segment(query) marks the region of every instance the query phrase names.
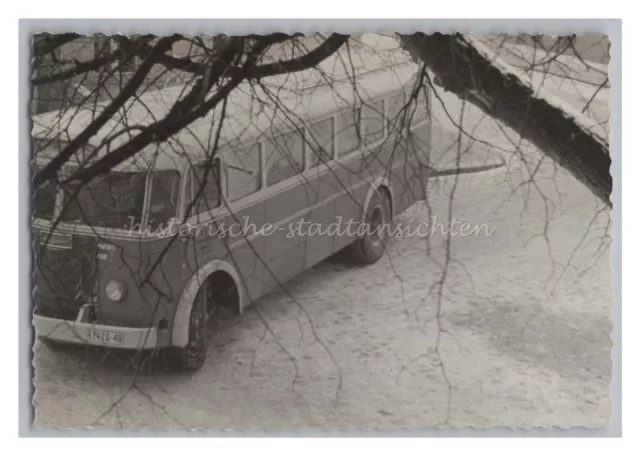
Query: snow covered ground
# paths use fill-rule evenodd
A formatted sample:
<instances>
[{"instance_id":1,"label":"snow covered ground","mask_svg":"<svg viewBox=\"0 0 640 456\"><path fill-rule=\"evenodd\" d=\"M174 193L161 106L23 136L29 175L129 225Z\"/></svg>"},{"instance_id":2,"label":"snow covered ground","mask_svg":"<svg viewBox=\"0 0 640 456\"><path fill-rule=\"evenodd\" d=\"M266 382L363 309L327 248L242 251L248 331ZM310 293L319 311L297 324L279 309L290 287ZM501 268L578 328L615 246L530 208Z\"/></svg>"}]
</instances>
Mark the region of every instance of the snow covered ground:
<instances>
[{"instance_id":1,"label":"snow covered ground","mask_svg":"<svg viewBox=\"0 0 640 456\"><path fill-rule=\"evenodd\" d=\"M119 426L226 428L372 427L387 428L445 425L450 393L435 356L437 296L428 290L441 279L446 238L439 234L429 238L406 238L395 241L388 257L368 268L355 268L336 261L326 261L287 285L297 304L284 293L272 294L242 316L211 329L210 356L203 370L194 375L141 374L135 379L138 389L130 390L118 406L96 424ZM531 194L525 211L523 194L508 198L511 187L507 173L500 171L458 177L453 206L457 220L497 228L492 236L452 237L451 259L444 287L441 322L441 355L451 390L449 426L605 425L609 419L610 343L612 296L608 248L595 256L607 223L604 213L589 230L598 203L584 188L562 172L545 185L557 187L563 203L544 238L545 206L541 197ZM66 427L93 425L112 403L128 391L135 376L116 363L99 364L99 357L87 357L83 351L57 354L39 345L36 349L36 424ZM446 222L454 176L432 182L431 199L402 215L401 220L427 221L430 216ZM570 257L586 232L582 246ZM559 276L568 261L572 266Z\"/></svg>"},{"instance_id":2,"label":"snow covered ground","mask_svg":"<svg viewBox=\"0 0 640 456\"><path fill-rule=\"evenodd\" d=\"M530 78L534 89L542 88L580 112L594 125L594 131L605 138L609 136L609 88L605 83L607 79L607 65L591 62L582 62L575 58L559 56L546 66L539 63L551 61L551 57L539 50L534 54L531 47L523 46L506 46L502 47L494 45L492 49L504 61L522 71ZM495 154L501 154L508 160L520 142L519 136L512 131L506 131L511 142L506 139L504 129L500 127L494 119L486 115L473 105L466 103L462 119L467 135L461 134L457 126L460 121L460 114L463 103L456 95L436 87L435 94L432 98L432 108L434 116L433 144L432 159L436 166L446 167L456 162L458 154L457 140L461 137L462 141L460 156L462 165L496 160ZM536 62L535 71L524 71L532 62Z\"/></svg>"},{"instance_id":3,"label":"snow covered ground","mask_svg":"<svg viewBox=\"0 0 640 456\"><path fill-rule=\"evenodd\" d=\"M604 426L612 413L609 399L612 292L608 239L609 213L599 212L600 202L571 176L544 160L528 186L520 186L531 174L526 167L541 160L541 154L524 144L526 160L521 160L495 123L471 107L464 117L464 128L480 140L488 141L508 160L505 168L478 174L432 179L428 199L401 215L399 221L414 224L434 222L447 223L450 209L457 221L496 228L492 235L407 237L393 241L387 257L367 268L357 268L331 258L290 282L286 292L275 292L241 315L210 327L210 352L203 370L195 374L133 373L114 361L77 350L61 353L35 345L36 426L170 427L291 429L304 427L393 429L432 426ZM435 156L445 162L455 156L457 132L434 99L434 112L439 122L434 134ZM572 104L587 94L587 88L556 81L548 87ZM439 93L452 117L458 120L460 102L454 95ZM477 141L472 145L476 157L486 156L487 146ZM606 90L597 96L600 108L609 104ZM441 299L436 291L444 276Z\"/></svg>"}]
</instances>

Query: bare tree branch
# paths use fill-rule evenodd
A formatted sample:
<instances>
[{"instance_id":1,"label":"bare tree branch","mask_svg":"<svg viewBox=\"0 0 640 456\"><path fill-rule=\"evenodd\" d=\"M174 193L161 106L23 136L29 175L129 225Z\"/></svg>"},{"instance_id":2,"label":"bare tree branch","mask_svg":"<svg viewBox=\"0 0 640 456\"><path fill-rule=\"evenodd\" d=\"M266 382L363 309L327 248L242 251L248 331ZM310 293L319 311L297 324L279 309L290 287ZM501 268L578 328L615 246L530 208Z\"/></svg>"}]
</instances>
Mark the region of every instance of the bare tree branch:
<instances>
[{"instance_id":1,"label":"bare tree branch","mask_svg":"<svg viewBox=\"0 0 640 456\"><path fill-rule=\"evenodd\" d=\"M78 135L34 177L34 185L37 187L47 180L55 177L58 171L65 162L109 121L114 114L128 101L144 81L152 66L155 64L157 56L165 52L178 37L178 35L174 35L169 37L165 37L159 40L152 52L142 64L128 83L113 101Z\"/></svg>"},{"instance_id":2,"label":"bare tree branch","mask_svg":"<svg viewBox=\"0 0 640 456\"><path fill-rule=\"evenodd\" d=\"M86 61L75 61L73 66L65 70L31 79L31 84L35 86L66 80L78 75L97 70L106 65L119 60L123 62L138 56L145 58L153 49L153 47L145 43L154 37L150 35L136 40L135 45L128 37L122 37L118 40L123 46L108 54ZM162 57L158 55L158 64Z\"/></svg>"},{"instance_id":3,"label":"bare tree branch","mask_svg":"<svg viewBox=\"0 0 640 456\"><path fill-rule=\"evenodd\" d=\"M258 66L255 67L250 73L246 75L246 79L255 79L287 73L292 73L306 70L315 66L334 53L344 44L348 41L350 35L332 34L322 44L305 55L299 58ZM164 65L167 69L178 70L198 74L202 74L208 64L202 62L198 62L186 57L181 58L168 55L163 55L158 58L158 63ZM292 37L285 35L279 34L275 39L279 40L291 39ZM238 68L233 71L243 71Z\"/></svg>"},{"instance_id":4,"label":"bare tree branch","mask_svg":"<svg viewBox=\"0 0 640 456\"><path fill-rule=\"evenodd\" d=\"M107 173L114 167L123 162L153 142L162 142L177 133L196 119L204 116L213 109L234 89L245 79L247 73L255 64L256 57L273 41L268 38L258 43L248 53L244 66L245 72L239 72L231 78L227 84L219 88L213 96L189 112L185 112L180 109L172 109L174 115L168 115L163 119L147 127L130 141L115 150L92 165L78 170L68 178L67 182L75 180L85 183L97 175Z\"/></svg>"},{"instance_id":5,"label":"bare tree branch","mask_svg":"<svg viewBox=\"0 0 640 456\"><path fill-rule=\"evenodd\" d=\"M287 73L292 73L306 70L315 66L334 53L344 44L348 41L349 35L333 34L322 43L322 44L305 55L299 58L264 65L256 67L249 73L248 78L255 79Z\"/></svg>"},{"instance_id":6,"label":"bare tree branch","mask_svg":"<svg viewBox=\"0 0 640 456\"><path fill-rule=\"evenodd\" d=\"M56 35L48 34L40 34L35 41L33 46L35 58L38 58L50 53L61 47L61 46L74 40L80 37L80 35L76 33L65 33Z\"/></svg>"},{"instance_id":7,"label":"bare tree branch","mask_svg":"<svg viewBox=\"0 0 640 456\"><path fill-rule=\"evenodd\" d=\"M321 45L300 58L256 67L254 62L267 47L292 38L288 35L279 33L261 37L251 37L257 42L253 50L248 53L246 63L241 68L232 68L232 60L243 55L246 41L250 38L229 38L228 44L212 63L203 63L198 66L203 73L188 94L174 105L165 118L145 128L133 139L90 167L80 171L69 179L78 179L85 180L106 172L112 167L126 160L151 143L165 140L188 125L196 119L205 115L223 99L244 79L270 76L312 68L335 52L348 40L348 36L335 34L330 37ZM48 179L52 179L64 163L104 125L135 92L152 66L164 57L169 46L178 39L179 35L174 35L170 42L163 41L162 49L159 41L152 53L123 90L103 112L79 135L41 171L34 177L34 185L39 185ZM206 95L223 75L232 77L230 81L219 89L210 99L205 102ZM134 52L134 46L122 46L124 52ZM143 43L138 49L145 48Z\"/></svg>"},{"instance_id":8,"label":"bare tree branch","mask_svg":"<svg viewBox=\"0 0 640 456\"><path fill-rule=\"evenodd\" d=\"M34 86L67 80L77 75L97 70L103 66L113 62L125 55L122 49L118 49L118 50L106 56L87 61L79 62L74 66L72 68L49 75L40 76L32 79L31 82Z\"/></svg>"},{"instance_id":9,"label":"bare tree branch","mask_svg":"<svg viewBox=\"0 0 640 456\"><path fill-rule=\"evenodd\" d=\"M583 125L573 116L561 108L534 94L532 87L513 73L505 73L460 34L450 35L417 33L413 35L401 35L402 44L413 56L425 62L440 80L445 90L452 91L461 98L469 101L486 113L500 120L518 132L567 170L611 208L610 196L612 189L611 162L608 143Z\"/></svg>"}]
</instances>

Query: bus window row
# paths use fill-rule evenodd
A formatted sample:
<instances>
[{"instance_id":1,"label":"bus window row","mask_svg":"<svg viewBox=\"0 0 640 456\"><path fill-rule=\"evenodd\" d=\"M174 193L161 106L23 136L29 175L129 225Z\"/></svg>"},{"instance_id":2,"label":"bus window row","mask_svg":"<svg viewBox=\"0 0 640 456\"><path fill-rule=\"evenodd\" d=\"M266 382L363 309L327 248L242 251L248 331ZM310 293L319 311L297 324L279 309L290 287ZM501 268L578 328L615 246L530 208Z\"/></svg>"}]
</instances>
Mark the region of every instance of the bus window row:
<instances>
[{"instance_id":1,"label":"bus window row","mask_svg":"<svg viewBox=\"0 0 640 456\"><path fill-rule=\"evenodd\" d=\"M371 146L404 129L406 125L417 125L428 119L428 108L425 94L421 90L416 102L407 106L409 94L404 92L364 103L360 107L336 113L332 116L282 134L266 138L252 145L238 148L227 146L221 148L217 155L224 163L226 175L223 180L218 160L192 167L186 195L187 206L199 194L191 209L190 215L202 214L218 207L221 203L220 192L221 185L224 181L227 202L231 203L259 191L264 186L273 186L302 172L333 160L341 158L365 146ZM264 161L265 172L263 177L261 165Z\"/></svg>"}]
</instances>

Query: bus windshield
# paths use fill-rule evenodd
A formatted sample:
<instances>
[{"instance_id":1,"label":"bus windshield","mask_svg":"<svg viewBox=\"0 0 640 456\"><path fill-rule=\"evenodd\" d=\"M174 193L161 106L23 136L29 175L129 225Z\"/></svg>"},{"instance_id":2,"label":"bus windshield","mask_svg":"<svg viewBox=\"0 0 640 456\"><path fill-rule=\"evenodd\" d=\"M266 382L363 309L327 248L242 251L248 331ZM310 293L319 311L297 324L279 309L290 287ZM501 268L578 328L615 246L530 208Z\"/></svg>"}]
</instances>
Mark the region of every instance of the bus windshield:
<instances>
[{"instance_id":1,"label":"bus windshield","mask_svg":"<svg viewBox=\"0 0 640 456\"><path fill-rule=\"evenodd\" d=\"M148 201L150 216L155 222L166 221L176 215L180 182L180 174L174 170L152 172L149 180L149 172L111 172L97 177L81 187L76 183L71 183L64 186L60 207L55 211L55 195L54 184L46 184L34 190L34 217L49 220L59 218L61 222L97 227L123 229L129 229L142 222L145 201ZM152 192L147 199L147 192Z\"/></svg>"},{"instance_id":2,"label":"bus windshield","mask_svg":"<svg viewBox=\"0 0 640 456\"><path fill-rule=\"evenodd\" d=\"M61 221L90 226L127 229L131 224L141 223L145 198L147 174L138 172L132 173L112 172L98 177L80 188L74 183L65 186L61 212Z\"/></svg>"}]
</instances>

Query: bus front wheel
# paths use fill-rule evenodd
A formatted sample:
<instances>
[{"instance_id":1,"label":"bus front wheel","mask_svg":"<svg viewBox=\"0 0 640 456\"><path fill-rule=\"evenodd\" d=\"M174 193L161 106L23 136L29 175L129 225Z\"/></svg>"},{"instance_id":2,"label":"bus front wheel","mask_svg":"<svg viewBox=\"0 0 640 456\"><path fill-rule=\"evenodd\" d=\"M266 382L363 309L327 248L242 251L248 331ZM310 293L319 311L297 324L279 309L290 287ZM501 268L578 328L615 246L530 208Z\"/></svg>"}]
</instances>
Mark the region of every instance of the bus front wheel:
<instances>
[{"instance_id":1,"label":"bus front wheel","mask_svg":"<svg viewBox=\"0 0 640 456\"><path fill-rule=\"evenodd\" d=\"M195 371L200 369L204 365L208 345L207 326L209 311L210 291L209 284L205 282L200 289L194 301L190 316L189 329L189 338L186 347L167 347L167 359L168 367L173 371Z\"/></svg>"},{"instance_id":2,"label":"bus front wheel","mask_svg":"<svg viewBox=\"0 0 640 456\"><path fill-rule=\"evenodd\" d=\"M358 264L372 264L378 261L385 253L390 234L391 208L389 197L384 189L378 189L374 194L367 208L365 216L364 234L361 236L349 246L349 253L352 260Z\"/></svg>"}]
</instances>

